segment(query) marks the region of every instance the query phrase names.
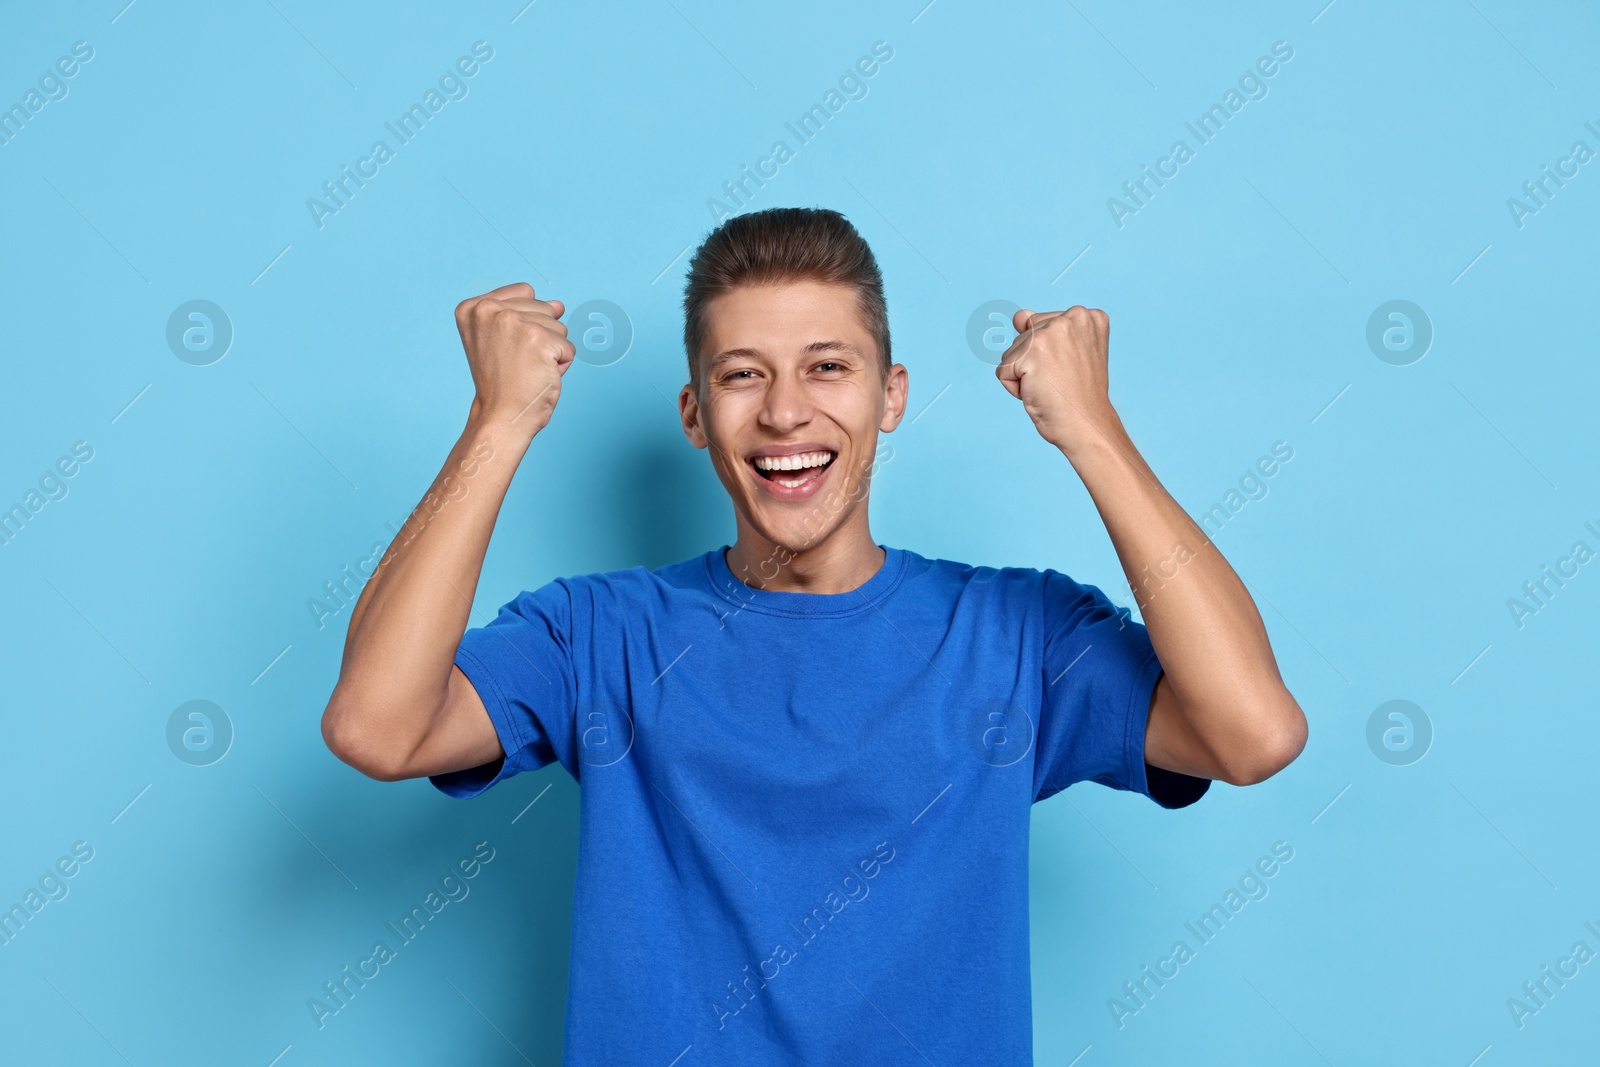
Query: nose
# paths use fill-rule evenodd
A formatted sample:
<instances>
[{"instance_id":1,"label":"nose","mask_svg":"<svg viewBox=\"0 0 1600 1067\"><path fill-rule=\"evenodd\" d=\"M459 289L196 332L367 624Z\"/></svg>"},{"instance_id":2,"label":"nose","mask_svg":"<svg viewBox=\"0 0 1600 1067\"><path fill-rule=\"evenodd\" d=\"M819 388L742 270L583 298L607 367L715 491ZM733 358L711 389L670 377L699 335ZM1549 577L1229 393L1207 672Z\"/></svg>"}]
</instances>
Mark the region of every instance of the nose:
<instances>
[{"instance_id":1,"label":"nose","mask_svg":"<svg viewBox=\"0 0 1600 1067\"><path fill-rule=\"evenodd\" d=\"M764 394L759 416L762 426L779 435L785 434L809 422L812 412L812 401L806 385L796 372L780 371L774 377Z\"/></svg>"}]
</instances>

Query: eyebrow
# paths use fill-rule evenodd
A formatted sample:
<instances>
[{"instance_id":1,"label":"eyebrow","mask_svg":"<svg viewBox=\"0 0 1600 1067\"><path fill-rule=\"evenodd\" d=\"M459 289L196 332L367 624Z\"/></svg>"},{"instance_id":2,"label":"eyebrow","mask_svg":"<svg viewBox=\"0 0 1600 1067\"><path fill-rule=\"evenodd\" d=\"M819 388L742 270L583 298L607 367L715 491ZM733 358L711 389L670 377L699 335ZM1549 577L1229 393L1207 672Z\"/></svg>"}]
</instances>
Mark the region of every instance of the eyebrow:
<instances>
[{"instance_id":1,"label":"eyebrow","mask_svg":"<svg viewBox=\"0 0 1600 1067\"><path fill-rule=\"evenodd\" d=\"M808 354L823 352L842 352L860 356L860 351L855 345L839 340L823 340L810 343L802 351ZM759 357L764 354L759 348L742 347L725 350L717 355L711 362L709 369L714 371L718 366L729 360L741 357Z\"/></svg>"}]
</instances>

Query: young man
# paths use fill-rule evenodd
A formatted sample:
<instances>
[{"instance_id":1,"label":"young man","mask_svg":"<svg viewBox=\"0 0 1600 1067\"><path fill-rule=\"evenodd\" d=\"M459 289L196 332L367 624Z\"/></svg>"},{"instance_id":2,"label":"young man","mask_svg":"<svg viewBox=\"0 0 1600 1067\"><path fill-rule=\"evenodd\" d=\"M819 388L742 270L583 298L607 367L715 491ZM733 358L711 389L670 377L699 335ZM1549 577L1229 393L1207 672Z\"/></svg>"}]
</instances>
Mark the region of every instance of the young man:
<instances>
[{"instance_id":1,"label":"young man","mask_svg":"<svg viewBox=\"0 0 1600 1067\"><path fill-rule=\"evenodd\" d=\"M1194 803L1216 778L1239 786L1267 779L1302 751L1306 719L1282 682L1259 614L1233 571L1141 459L1107 397L1107 315L1097 310L1016 314L1017 337L995 374L1087 485L1143 609L1140 626L1099 591L1054 570L972 567L873 542L866 507L879 434L895 430L907 407L908 371L892 361L880 272L866 243L839 213L786 207L730 218L695 253L684 303L689 380L678 400L684 434L709 456L735 508L736 542L674 565L561 578L511 599L488 626L465 630L487 543L507 486L528 445L550 419L575 350L560 319L565 306L517 283L460 304L456 317L477 390L464 432L424 504L429 513L384 559L352 612L341 675L322 721L326 743L343 761L385 782L427 775L447 795L472 798L507 777L557 761L583 786L563 1063L607 1065L936 1063L942 1066L1031 1063L1027 848L1030 805L1082 779L1144 794L1168 809Z\"/></svg>"}]
</instances>

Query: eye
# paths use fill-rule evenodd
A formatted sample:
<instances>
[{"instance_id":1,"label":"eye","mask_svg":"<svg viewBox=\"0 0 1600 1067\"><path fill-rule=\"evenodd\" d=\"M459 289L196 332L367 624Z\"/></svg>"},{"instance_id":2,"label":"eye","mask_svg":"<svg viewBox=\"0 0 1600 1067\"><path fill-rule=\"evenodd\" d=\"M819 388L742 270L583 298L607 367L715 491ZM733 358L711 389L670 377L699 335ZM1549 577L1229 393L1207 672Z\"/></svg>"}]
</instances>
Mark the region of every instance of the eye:
<instances>
[{"instance_id":1,"label":"eye","mask_svg":"<svg viewBox=\"0 0 1600 1067\"><path fill-rule=\"evenodd\" d=\"M826 362L819 364L819 369L829 368L844 369L844 365L834 361L826 361Z\"/></svg>"},{"instance_id":2,"label":"eye","mask_svg":"<svg viewBox=\"0 0 1600 1067\"><path fill-rule=\"evenodd\" d=\"M754 372L747 369L737 370L725 375L723 380L739 380L738 375L753 374Z\"/></svg>"}]
</instances>

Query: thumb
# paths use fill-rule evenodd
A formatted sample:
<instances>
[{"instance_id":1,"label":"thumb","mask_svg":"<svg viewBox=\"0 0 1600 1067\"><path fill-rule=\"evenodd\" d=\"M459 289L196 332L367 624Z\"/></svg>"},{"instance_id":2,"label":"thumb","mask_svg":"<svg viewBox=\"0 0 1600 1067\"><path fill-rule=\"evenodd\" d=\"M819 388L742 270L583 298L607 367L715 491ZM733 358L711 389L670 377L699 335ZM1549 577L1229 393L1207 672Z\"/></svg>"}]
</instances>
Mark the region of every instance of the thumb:
<instances>
[{"instance_id":1,"label":"thumb","mask_svg":"<svg viewBox=\"0 0 1600 1067\"><path fill-rule=\"evenodd\" d=\"M1014 328L1019 334L1028 329L1035 314L1035 313L1027 309L1020 309L1013 315L1013 322Z\"/></svg>"},{"instance_id":2,"label":"thumb","mask_svg":"<svg viewBox=\"0 0 1600 1067\"><path fill-rule=\"evenodd\" d=\"M565 314L566 309L564 303L558 299L551 299L547 302L551 304L555 312L556 317L559 318Z\"/></svg>"}]
</instances>

